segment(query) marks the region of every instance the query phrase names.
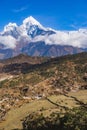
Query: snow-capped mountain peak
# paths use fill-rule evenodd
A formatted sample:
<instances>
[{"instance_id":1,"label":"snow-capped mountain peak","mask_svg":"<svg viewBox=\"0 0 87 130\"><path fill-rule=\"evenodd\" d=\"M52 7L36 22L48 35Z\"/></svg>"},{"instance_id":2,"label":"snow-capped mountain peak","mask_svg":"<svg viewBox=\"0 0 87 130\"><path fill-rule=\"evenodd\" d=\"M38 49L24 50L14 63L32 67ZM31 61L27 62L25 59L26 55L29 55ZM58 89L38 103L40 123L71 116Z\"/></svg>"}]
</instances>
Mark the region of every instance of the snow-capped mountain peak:
<instances>
[{"instance_id":1,"label":"snow-capped mountain peak","mask_svg":"<svg viewBox=\"0 0 87 130\"><path fill-rule=\"evenodd\" d=\"M38 21L31 16L23 20L23 25L28 26L37 25L35 26L43 27Z\"/></svg>"},{"instance_id":2,"label":"snow-capped mountain peak","mask_svg":"<svg viewBox=\"0 0 87 130\"><path fill-rule=\"evenodd\" d=\"M3 32L0 32L0 43L3 43L4 45L3 39L6 39L6 43L8 38L8 42L13 42L9 39L15 39L15 40L17 44L22 44L20 43L25 44L25 43L27 44L31 42L38 42L42 41L46 44L66 45L70 45L75 47L79 47L86 48L87 46L87 29L85 28L86 29L81 29L73 31L63 31L55 30L51 28L46 28L43 26L35 19L31 16L23 20L22 24L19 26L15 23L10 23L4 27L4 28Z\"/></svg>"},{"instance_id":3,"label":"snow-capped mountain peak","mask_svg":"<svg viewBox=\"0 0 87 130\"><path fill-rule=\"evenodd\" d=\"M54 33L54 31L50 29L44 27L35 19L31 16L23 20L23 24L19 26L18 27L16 23L11 23L11 22L7 25L5 26L3 32L0 33L1 36L12 36L13 38L20 39L20 37L28 37L30 38L28 39L33 38L39 35L44 35L48 34L49 35L53 33Z\"/></svg>"},{"instance_id":4,"label":"snow-capped mountain peak","mask_svg":"<svg viewBox=\"0 0 87 130\"><path fill-rule=\"evenodd\" d=\"M23 24L20 26L20 30L22 30L22 33L23 31L25 36L26 34L30 37L34 38L36 36L41 34L42 35L47 34L45 33L49 33L46 31L51 31L41 25L38 21L31 16L23 20Z\"/></svg>"},{"instance_id":5,"label":"snow-capped mountain peak","mask_svg":"<svg viewBox=\"0 0 87 130\"><path fill-rule=\"evenodd\" d=\"M0 36L10 36L17 39L19 35L19 28L16 23L11 23L7 24L5 27L4 25L4 29L0 34Z\"/></svg>"},{"instance_id":6,"label":"snow-capped mountain peak","mask_svg":"<svg viewBox=\"0 0 87 130\"><path fill-rule=\"evenodd\" d=\"M10 31L13 30L15 30L13 29L18 27L16 23L10 23L4 27L4 32Z\"/></svg>"}]
</instances>

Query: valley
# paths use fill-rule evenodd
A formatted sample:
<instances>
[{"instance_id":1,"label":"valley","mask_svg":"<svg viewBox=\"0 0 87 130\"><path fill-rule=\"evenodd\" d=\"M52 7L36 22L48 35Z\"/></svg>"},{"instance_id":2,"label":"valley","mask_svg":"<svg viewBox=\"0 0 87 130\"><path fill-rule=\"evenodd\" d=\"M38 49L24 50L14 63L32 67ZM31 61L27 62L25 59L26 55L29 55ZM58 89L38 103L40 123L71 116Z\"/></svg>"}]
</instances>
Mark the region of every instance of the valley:
<instances>
[{"instance_id":1,"label":"valley","mask_svg":"<svg viewBox=\"0 0 87 130\"><path fill-rule=\"evenodd\" d=\"M43 0L45 1L37 0L1 0L0 5L0 130L87 130L87 0Z\"/></svg>"},{"instance_id":2,"label":"valley","mask_svg":"<svg viewBox=\"0 0 87 130\"><path fill-rule=\"evenodd\" d=\"M22 130L23 128L22 124L25 118L26 117L30 114L34 113L43 113L45 117L46 116L49 116L51 113L56 112L54 113L59 112L59 113L64 112L68 109L71 109L76 107L83 106L81 107L87 106L87 57L87 53L83 52L85 53L74 54L76 55L70 55L54 58L34 57L30 57L26 55L22 55L22 54L16 57L9 59L0 61L0 130L11 130L20 129Z\"/></svg>"}]
</instances>

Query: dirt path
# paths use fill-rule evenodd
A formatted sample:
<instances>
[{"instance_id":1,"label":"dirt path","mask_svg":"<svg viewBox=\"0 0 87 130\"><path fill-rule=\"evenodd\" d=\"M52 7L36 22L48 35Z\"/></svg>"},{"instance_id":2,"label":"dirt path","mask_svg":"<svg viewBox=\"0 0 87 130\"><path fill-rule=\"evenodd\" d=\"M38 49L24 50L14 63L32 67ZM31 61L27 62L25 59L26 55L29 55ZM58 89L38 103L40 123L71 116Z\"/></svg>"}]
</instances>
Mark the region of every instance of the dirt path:
<instances>
[{"instance_id":1,"label":"dirt path","mask_svg":"<svg viewBox=\"0 0 87 130\"><path fill-rule=\"evenodd\" d=\"M14 77L12 75L8 75L4 74L5 75L0 76L0 82L6 80L12 79Z\"/></svg>"}]
</instances>

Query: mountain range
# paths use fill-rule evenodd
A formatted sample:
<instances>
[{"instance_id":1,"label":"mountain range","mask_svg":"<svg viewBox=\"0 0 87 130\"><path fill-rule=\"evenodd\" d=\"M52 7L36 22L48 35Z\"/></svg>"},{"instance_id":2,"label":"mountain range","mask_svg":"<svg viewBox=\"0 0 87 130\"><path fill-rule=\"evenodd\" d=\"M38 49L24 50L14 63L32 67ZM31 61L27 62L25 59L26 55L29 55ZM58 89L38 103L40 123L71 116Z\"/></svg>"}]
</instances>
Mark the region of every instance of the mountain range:
<instances>
[{"instance_id":1,"label":"mountain range","mask_svg":"<svg viewBox=\"0 0 87 130\"><path fill-rule=\"evenodd\" d=\"M86 46L87 40L87 29L81 29L74 31L60 31L49 28L47 28L43 26L35 19L31 16L23 20L23 23L19 26L15 23L10 23L4 27L3 31L1 32L0 33L0 59L5 59L13 57L22 53L25 54L27 54L31 56L40 56L55 57L69 54L73 54L85 51L87 50L87 44Z\"/></svg>"}]
</instances>

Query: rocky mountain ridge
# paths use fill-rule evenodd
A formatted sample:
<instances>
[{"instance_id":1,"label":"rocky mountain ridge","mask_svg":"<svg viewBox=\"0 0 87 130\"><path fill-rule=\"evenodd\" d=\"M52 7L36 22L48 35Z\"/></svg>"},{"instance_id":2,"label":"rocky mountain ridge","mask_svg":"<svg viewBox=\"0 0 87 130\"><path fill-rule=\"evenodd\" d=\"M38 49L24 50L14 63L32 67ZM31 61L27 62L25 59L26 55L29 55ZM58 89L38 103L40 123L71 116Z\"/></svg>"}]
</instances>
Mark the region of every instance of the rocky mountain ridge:
<instances>
[{"instance_id":1,"label":"rocky mountain ridge","mask_svg":"<svg viewBox=\"0 0 87 130\"><path fill-rule=\"evenodd\" d=\"M0 59L6 59L12 57L13 57L22 53L26 53L31 56L44 56L55 57L63 55L79 53L87 50L86 44L87 38L87 30L85 29L81 29L74 31L62 31L56 30L42 26L38 21L31 16L23 20L23 23L19 26L15 23L10 23L3 28L5 29L1 32L0 33Z\"/></svg>"}]
</instances>

